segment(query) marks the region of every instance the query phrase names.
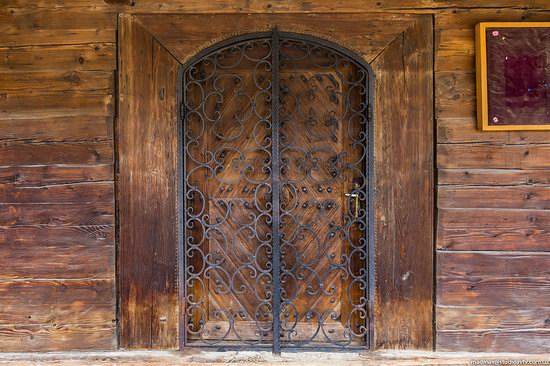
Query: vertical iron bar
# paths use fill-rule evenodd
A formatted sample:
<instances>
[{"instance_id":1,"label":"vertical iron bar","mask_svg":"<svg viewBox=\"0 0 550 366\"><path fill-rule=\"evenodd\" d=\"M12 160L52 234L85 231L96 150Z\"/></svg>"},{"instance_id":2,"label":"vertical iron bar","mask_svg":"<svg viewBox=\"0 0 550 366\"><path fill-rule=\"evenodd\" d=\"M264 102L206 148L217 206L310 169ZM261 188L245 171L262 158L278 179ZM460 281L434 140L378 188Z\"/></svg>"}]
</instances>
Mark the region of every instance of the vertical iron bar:
<instances>
[{"instance_id":1,"label":"vertical iron bar","mask_svg":"<svg viewBox=\"0 0 550 366\"><path fill-rule=\"evenodd\" d=\"M272 119L271 127L272 131L272 220L273 269L272 272L273 294L272 298L273 302L272 306L273 312L273 354L281 355L281 328L280 319L281 297L280 270L281 265L280 238L280 193L279 140L279 62L279 35L277 27L273 27L272 32Z\"/></svg>"}]
</instances>

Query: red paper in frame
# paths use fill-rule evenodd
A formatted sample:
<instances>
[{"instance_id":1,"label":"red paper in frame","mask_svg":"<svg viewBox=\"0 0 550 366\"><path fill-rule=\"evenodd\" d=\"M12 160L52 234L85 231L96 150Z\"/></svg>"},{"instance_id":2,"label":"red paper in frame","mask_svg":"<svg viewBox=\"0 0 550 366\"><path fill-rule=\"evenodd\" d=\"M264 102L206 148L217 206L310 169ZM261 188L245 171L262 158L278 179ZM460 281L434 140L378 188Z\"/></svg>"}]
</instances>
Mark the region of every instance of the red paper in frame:
<instances>
[{"instance_id":1,"label":"red paper in frame","mask_svg":"<svg viewBox=\"0 0 550 366\"><path fill-rule=\"evenodd\" d=\"M488 104L488 126L521 125L545 125L550 123L550 28L486 28Z\"/></svg>"}]
</instances>

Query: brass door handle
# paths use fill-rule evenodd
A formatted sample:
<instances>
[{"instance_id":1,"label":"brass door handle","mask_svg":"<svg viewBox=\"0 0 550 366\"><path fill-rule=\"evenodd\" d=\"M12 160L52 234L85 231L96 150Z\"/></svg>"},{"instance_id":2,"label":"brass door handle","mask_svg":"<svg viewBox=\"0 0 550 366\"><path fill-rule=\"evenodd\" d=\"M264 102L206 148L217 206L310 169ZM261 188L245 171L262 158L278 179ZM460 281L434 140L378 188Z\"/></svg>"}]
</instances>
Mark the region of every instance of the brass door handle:
<instances>
[{"instance_id":1,"label":"brass door handle","mask_svg":"<svg viewBox=\"0 0 550 366\"><path fill-rule=\"evenodd\" d=\"M354 204L355 208L354 213L354 217L357 218L359 214L359 195L355 193L346 193L345 195L346 197L350 197L354 199Z\"/></svg>"}]
</instances>

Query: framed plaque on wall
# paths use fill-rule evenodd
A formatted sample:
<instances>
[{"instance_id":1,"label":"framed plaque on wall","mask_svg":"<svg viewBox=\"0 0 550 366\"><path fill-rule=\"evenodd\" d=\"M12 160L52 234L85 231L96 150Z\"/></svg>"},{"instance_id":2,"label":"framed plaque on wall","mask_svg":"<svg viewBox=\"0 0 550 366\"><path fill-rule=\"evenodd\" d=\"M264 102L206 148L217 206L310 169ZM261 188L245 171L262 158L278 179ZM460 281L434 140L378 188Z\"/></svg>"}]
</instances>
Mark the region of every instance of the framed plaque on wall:
<instances>
[{"instance_id":1,"label":"framed plaque on wall","mask_svg":"<svg viewBox=\"0 0 550 366\"><path fill-rule=\"evenodd\" d=\"M476 25L476 67L477 89L477 117L479 129L492 131L499 130L550 130L550 22L483 22Z\"/></svg>"}]
</instances>

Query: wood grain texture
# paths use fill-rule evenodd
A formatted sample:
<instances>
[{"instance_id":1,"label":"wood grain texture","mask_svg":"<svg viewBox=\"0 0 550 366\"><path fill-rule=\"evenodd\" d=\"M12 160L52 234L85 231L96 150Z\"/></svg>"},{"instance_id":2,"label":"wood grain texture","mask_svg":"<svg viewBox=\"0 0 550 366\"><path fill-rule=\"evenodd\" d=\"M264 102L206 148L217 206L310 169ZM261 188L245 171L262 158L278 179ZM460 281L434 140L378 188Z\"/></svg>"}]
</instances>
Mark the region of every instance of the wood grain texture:
<instances>
[{"instance_id":1,"label":"wood grain texture","mask_svg":"<svg viewBox=\"0 0 550 366\"><path fill-rule=\"evenodd\" d=\"M106 141L104 142L87 142L81 143L77 142L65 143L50 143L44 144L40 143L36 144L28 143L8 143L0 144L0 166L9 166L13 167L35 165L46 165L63 164L72 165L87 164L91 165L100 164L113 164L113 141Z\"/></svg>"},{"instance_id":2,"label":"wood grain texture","mask_svg":"<svg viewBox=\"0 0 550 366\"><path fill-rule=\"evenodd\" d=\"M476 120L473 116L469 118L437 118L437 142L444 144L472 143L511 144L531 144L550 143L550 135L544 131L481 131L477 129Z\"/></svg>"},{"instance_id":3,"label":"wood grain texture","mask_svg":"<svg viewBox=\"0 0 550 366\"><path fill-rule=\"evenodd\" d=\"M441 276L437 277L437 298L438 304L444 305L463 306L467 305L474 306L492 306L496 304L507 306L515 306L520 307L525 306L525 299L528 298L530 306L547 306L550 292L550 279L546 278L514 277L495 277L488 274L484 276L465 276L449 277Z\"/></svg>"},{"instance_id":4,"label":"wood grain texture","mask_svg":"<svg viewBox=\"0 0 550 366\"><path fill-rule=\"evenodd\" d=\"M509 187L487 186L442 186L438 188L438 208L488 208L511 209L526 209L545 210L550 209L550 186L521 186Z\"/></svg>"},{"instance_id":5,"label":"wood grain texture","mask_svg":"<svg viewBox=\"0 0 550 366\"><path fill-rule=\"evenodd\" d=\"M6 15L0 15L0 31L3 35L0 46L44 45L102 43L115 42L116 14L80 12L66 12L60 13L40 11L31 14L19 15L14 14Z\"/></svg>"},{"instance_id":6,"label":"wood grain texture","mask_svg":"<svg viewBox=\"0 0 550 366\"><path fill-rule=\"evenodd\" d=\"M376 203L376 273L375 336L376 348L411 348L430 349L432 340L432 220L432 168L433 164L432 145L432 57L431 18L422 18L393 42L374 64L377 80L375 96L377 126L375 135ZM413 310L415 317L406 316ZM410 165L411 158L416 164Z\"/></svg>"},{"instance_id":7,"label":"wood grain texture","mask_svg":"<svg viewBox=\"0 0 550 366\"><path fill-rule=\"evenodd\" d=\"M115 278L114 267L114 227L110 225L84 226L48 226L36 225L34 226L0 227L0 249L2 256L0 270L0 279L29 278Z\"/></svg>"},{"instance_id":8,"label":"wood grain texture","mask_svg":"<svg viewBox=\"0 0 550 366\"><path fill-rule=\"evenodd\" d=\"M17 166L0 167L0 185L9 183L22 186L35 186L57 184L64 184L82 182L114 181L114 170L112 164L104 164L100 165L49 165L27 166L15 167Z\"/></svg>"},{"instance_id":9,"label":"wood grain texture","mask_svg":"<svg viewBox=\"0 0 550 366\"><path fill-rule=\"evenodd\" d=\"M35 118L55 116L71 115L100 116L108 116L113 114L113 98L111 94L102 93L96 94L91 94L67 91L69 92L58 92L38 94L9 94L7 93L0 95L2 102L0 106L0 120L5 119Z\"/></svg>"},{"instance_id":10,"label":"wood grain texture","mask_svg":"<svg viewBox=\"0 0 550 366\"><path fill-rule=\"evenodd\" d=\"M550 185L550 170L532 170L502 169L438 169L438 181L439 185L498 186L518 186L516 185L533 186L542 185L546 186Z\"/></svg>"},{"instance_id":11,"label":"wood grain texture","mask_svg":"<svg viewBox=\"0 0 550 366\"><path fill-rule=\"evenodd\" d=\"M437 249L450 250L533 251L550 251L550 212L546 210L514 210L492 209L439 209L438 214L438 224L436 244Z\"/></svg>"},{"instance_id":12,"label":"wood grain texture","mask_svg":"<svg viewBox=\"0 0 550 366\"><path fill-rule=\"evenodd\" d=\"M492 169L548 169L548 156L550 156L550 145L543 144L509 145L469 144L438 144L437 149L437 164L438 168L470 168L483 169L487 168Z\"/></svg>"},{"instance_id":13,"label":"wood grain texture","mask_svg":"<svg viewBox=\"0 0 550 366\"><path fill-rule=\"evenodd\" d=\"M126 348L178 348L177 333L178 326L176 284L176 253L177 235L176 202L176 162L177 136L175 98L177 73L179 65L132 16L120 16L121 63L120 74L120 101L121 121L118 125L118 156L120 163L120 173L118 178L120 217L120 292L122 307L121 332L121 347ZM166 97L161 98L161 89L166 90Z\"/></svg>"},{"instance_id":14,"label":"wood grain texture","mask_svg":"<svg viewBox=\"0 0 550 366\"><path fill-rule=\"evenodd\" d=\"M527 354L539 354L547 352L550 341L550 331L542 329L532 329L528 330L512 331L493 330L471 331L440 331L438 332L436 349L440 351L455 351L459 349L474 352L507 352Z\"/></svg>"},{"instance_id":15,"label":"wood grain texture","mask_svg":"<svg viewBox=\"0 0 550 366\"><path fill-rule=\"evenodd\" d=\"M437 316L437 327L438 331L447 330L464 330L468 329L485 330L491 329L496 330L524 330L528 331L534 329L550 329L550 307L517 307L495 306L484 307L468 306L437 306L436 310Z\"/></svg>"},{"instance_id":16,"label":"wood grain texture","mask_svg":"<svg viewBox=\"0 0 550 366\"><path fill-rule=\"evenodd\" d=\"M105 94L112 94L114 86L114 73L106 71L30 71L28 72L6 72L0 73L0 82L3 86L3 93L12 94L22 94L60 92L74 91L77 92L93 94L93 92L102 92Z\"/></svg>"},{"instance_id":17,"label":"wood grain texture","mask_svg":"<svg viewBox=\"0 0 550 366\"><path fill-rule=\"evenodd\" d=\"M16 325L0 326L0 336L2 340L0 347L0 352L27 352L30 350L37 352L46 352L57 351L61 349L68 351L103 350L116 350L115 328L112 322L102 324L60 324L28 325Z\"/></svg>"},{"instance_id":18,"label":"wood grain texture","mask_svg":"<svg viewBox=\"0 0 550 366\"><path fill-rule=\"evenodd\" d=\"M11 47L0 47L0 72L19 72L57 70L69 71L72 70L84 70L107 71L114 70L116 65L116 45L112 43L90 43L92 44L72 45L25 46Z\"/></svg>"},{"instance_id":19,"label":"wood grain texture","mask_svg":"<svg viewBox=\"0 0 550 366\"><path fill-rule=\"evenodd\" d=\"M386 17L388 11L413 13L426 12L435 15L436 84L438 89L437 122L439 185L452 186L534 186L548 184L548 134L528 132L482 133L475 130L472 100L474 61L472 27L480 21L548 21L548 0L496 0L489 3L479 0L401 0L397 1L357 0L338 2L323 0L304 1L218 0L212 1L82 0L7 0L0 9L0 95L0 110L5 110L7 96L15 95L9 116L0 121L0 183L29 186L111 180L114 147L105 117L95 120L94 115L113 112L86 100L90 108L79 109L81 98L73 98L74 102L60 103L36 93L56 93L58 99L69 93L78 94L101 91L107 96L115 89L109 73L116 67L115 21L117 12L154 13L249 13L266 16L287 13L299 23L303 13L376 13ZM446 208L439 210L437 242L439 248L449 250L473 250L550 251L548 210L481 208L464 209ZM113 207L110 203L68 204L0 204L0 243L6 240L49 246L61 245L65 238L76 244L79 234L64 230L85 230L99 230L114 223ZM536 327L515 332L508 329L505 316L523 314L537 326L541 322L532 317L545 312L528 309L528 300L502 311L502 318L489 319L483 307L466 307L469 314L480 314L476 321L478 329L507 328L506 333L476 331L446 330L439 333L437 346L438 350L513 350L538 352L549 344L547 335ZM85 328L75 324L75 331L30 326L3 331L0 340L1 349L45 349L60 350L77 345L103 348L103 326ZM446 197L438 203L443 207L457 207L454 196ZM350 37L371 36L362 26ZM475 198L477 208L489 198ZM470 205L462 194L460 206ZM58 103L54 110L46 106L51 102ZM91 241L84 234L79 243ZM394 26L386 25L388 33L394 31ZM513 206L532 205L516 201ZM37 271L48 272L47 268L38 266ZM395 221L385 221L389 225L397 225ZM334 28L330 20L326 29ZM378 27L372 27L377 32L384 32ZM30 341L35 335L40 341Z\"/></svg>"},{"instance_id":20,"label":"wood grain texture","mask_svg":"<svg viewBox=\"0 0 550 366\"><path fill-rule=\"evenodd\" d=\"M182 63L201 49L211 44L212 40L221 40L231 35L256 31L269 31L273 25L277 25L281 31L289 31L333 39L337 35L336 43L354 50L370 62L384 50L390 42L396 38L402 31L413 23L415 17L402 14L379 14L375 16L366 16L362 14L283 14L277 15L259 14L252 17L234 14L214 15L199 15L187 14L158 17L153 15L137 15L136 18ZM196 26L201 22L210 24L207 28ZM362 32L366 28L370 29L368 33ZM391 27L387 27L388 23L395 24Z\"/></svg>"}]
</instances>

